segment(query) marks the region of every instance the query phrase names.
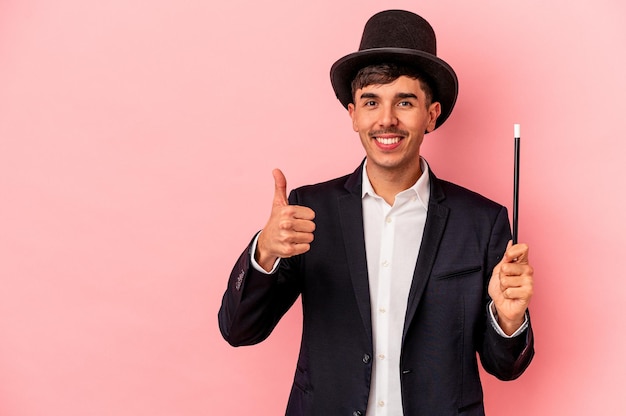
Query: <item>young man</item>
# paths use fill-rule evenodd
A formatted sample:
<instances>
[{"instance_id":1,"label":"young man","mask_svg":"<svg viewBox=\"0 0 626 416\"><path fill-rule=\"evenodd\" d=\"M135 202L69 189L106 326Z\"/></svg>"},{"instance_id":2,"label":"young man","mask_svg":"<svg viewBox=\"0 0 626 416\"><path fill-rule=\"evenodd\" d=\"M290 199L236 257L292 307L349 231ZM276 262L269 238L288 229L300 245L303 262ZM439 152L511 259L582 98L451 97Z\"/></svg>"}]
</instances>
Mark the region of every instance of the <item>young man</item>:
<instances>
[{"instance_id":1,"label":"young man","mask_svg":"<svg viewBox=\"0 0 626 416\"><path fill-rule=\"evenodd\" d=\"M267 223L238 260L231 275L219 314L219 325L225 339L233 345L250 345L264 340L300 294L304 313L301 349L286 415L406 415L484 415L476 351L486 371L506 381L520 376L534 356L532 328L526 311L532 295L533 269L528 263L528 247L523 244L511 245L507 209L475 193L437 178L419 152L425 134L439 127L449 116L457 97L457 78L451 67L436 56L434 31L423 18L405 11L392 10L376 14L366 23L359 51L336 61L331 70L331 81L339 100L348 110L367 157L354 173L328 182L296 189L286 196L286 181L280 170L274 170L275 190L272 212Z\"/></svg>"}]
</instances>

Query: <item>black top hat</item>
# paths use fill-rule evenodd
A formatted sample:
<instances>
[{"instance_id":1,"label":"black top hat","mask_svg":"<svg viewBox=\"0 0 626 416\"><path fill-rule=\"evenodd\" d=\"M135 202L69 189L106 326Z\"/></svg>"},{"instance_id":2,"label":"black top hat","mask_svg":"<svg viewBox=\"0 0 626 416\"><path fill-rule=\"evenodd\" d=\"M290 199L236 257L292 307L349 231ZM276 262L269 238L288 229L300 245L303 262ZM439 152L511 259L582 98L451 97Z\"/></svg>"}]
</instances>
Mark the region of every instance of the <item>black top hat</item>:
<instances>
[{"instance_id":1,"label":"black top hat","mask_svg":"<svg viewBox=\"0 0 626 416\"><path fill-rule=\"evenodd\" d=\"M388 10L377 13L369 19L365 26L360 44L359 51L345 56L334 63L330 72L332 85L337 97L344 107L353 102L351 83L359 70L369 65L390 63L414 67L427 76L432 84L434 96L432 101L439 101L441 105L441 114L437 120L435 128L439 127L449 116L456 101L458 90L458 81L454 70L444 61L436 56L436 39L434 31L430 24L423 18L411 12L400 10Z\"/></svg>"}]
</instances>

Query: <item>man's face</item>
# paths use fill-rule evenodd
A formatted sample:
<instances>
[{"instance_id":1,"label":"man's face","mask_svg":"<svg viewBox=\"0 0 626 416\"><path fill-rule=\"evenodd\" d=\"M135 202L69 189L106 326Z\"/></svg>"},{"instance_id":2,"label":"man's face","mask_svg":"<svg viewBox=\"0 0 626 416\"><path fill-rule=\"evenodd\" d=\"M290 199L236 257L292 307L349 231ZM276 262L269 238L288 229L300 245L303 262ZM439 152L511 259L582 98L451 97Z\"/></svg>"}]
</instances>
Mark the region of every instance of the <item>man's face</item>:
<instances>
[{"instance_id":1,"label":"man's face","mask_svg":"<svg viewBox=\"0 0 626 416\"><path fill-rule=\"evenodd\" d=\"M390 173L405 173L409 170L419 169L419 157L420 147L426 131L431 132L435 127L436 120L440 113L440 105L437 101L426 106L426 96L420 85L420 81L406 76L402 76L391 83L382 85L378 84L370 85L356 91L353 104L349 104L348 108L353 124L353 129L358 132L368 159L368 169L381 169Z\"/></svg>"}]
</instances>

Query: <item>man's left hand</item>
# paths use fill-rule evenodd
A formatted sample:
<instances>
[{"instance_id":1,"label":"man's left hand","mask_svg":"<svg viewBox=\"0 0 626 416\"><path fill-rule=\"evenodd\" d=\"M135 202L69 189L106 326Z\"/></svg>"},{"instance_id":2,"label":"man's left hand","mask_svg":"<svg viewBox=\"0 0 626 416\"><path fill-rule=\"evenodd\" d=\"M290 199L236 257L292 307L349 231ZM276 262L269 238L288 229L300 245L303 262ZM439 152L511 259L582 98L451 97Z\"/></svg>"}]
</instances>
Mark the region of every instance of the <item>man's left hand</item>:
<instances>
[{"instance_id":1,"label":"man's left hand","mask_svg":"<svg viewBox=\"0 0 626 416\"><path fill-rule=\"evenodd\" d=\"M489 283L488 292L494 303L499 325L507 335L513 334L523 323L525 319L525 314L533 294L533 270L528 261L528 246L524 244L513 245L509 242L502 260L494 269Z\"/></svg>"}]
</instances>

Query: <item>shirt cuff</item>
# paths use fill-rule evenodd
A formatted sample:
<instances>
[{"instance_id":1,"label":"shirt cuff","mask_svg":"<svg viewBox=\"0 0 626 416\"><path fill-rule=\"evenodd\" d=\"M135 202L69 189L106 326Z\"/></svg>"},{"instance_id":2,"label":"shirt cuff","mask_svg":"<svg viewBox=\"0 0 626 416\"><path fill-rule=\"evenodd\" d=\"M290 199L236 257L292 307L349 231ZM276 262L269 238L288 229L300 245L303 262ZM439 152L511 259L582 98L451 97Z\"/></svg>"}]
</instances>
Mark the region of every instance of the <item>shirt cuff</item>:
<instances>
[{"instance_id":1,"label":"shirt cuff","mask_svg":"<svg viewBox=\"0 0 626 416\"><path fill-rule=\"evenodd\" d=\"M252 243L250 252L251 258L251 263L254 269L264 274L269 275L275 273L277 269L280 262L280 257L276 260L270 272L268 272L259 265L255 259L255 255L257 246L258 239L260 234L260 231L255 237Z\"/></svg>"},{"instance_id":2,"label":"shirt cuff","mask_svg":"<svg viewBox=\"0 0 626 416\"><path fill-rule=\"evenodd\" d=\"M526 312L524 321L520 327L510 336L505 333L500 327L496 318L492 307L494 303L492 301L487 305L488 312L492 326L499 335L505 338L513 338L519 335L525 331L528 327L528 313Z\"/></svg>"}]
</instances>

